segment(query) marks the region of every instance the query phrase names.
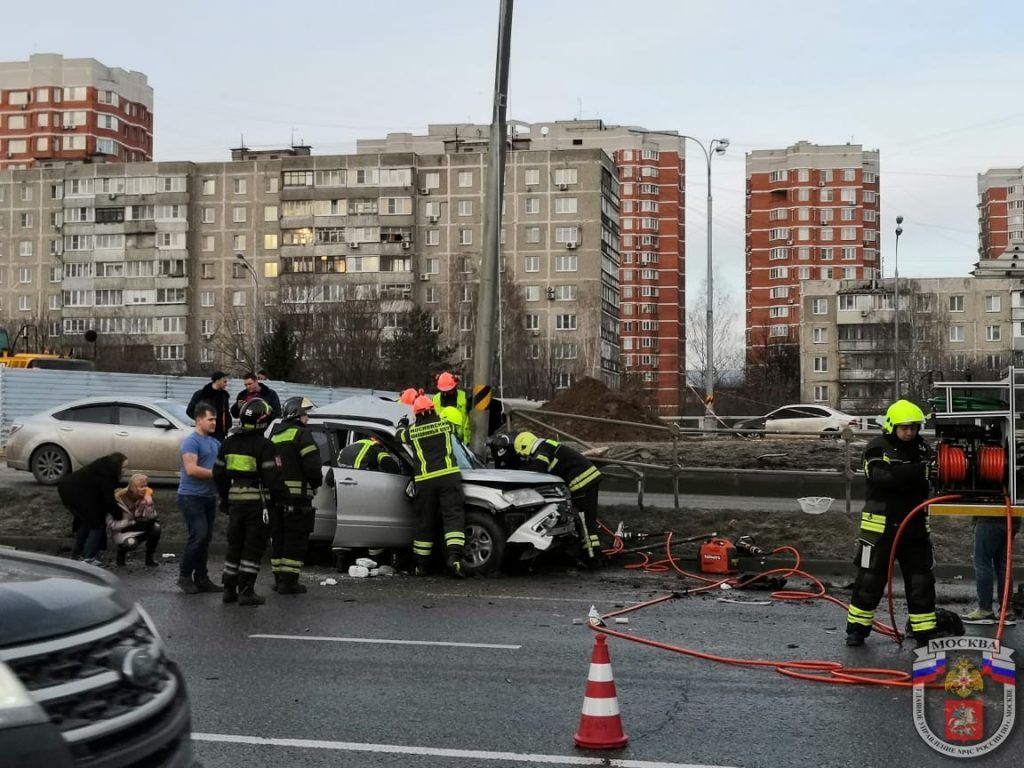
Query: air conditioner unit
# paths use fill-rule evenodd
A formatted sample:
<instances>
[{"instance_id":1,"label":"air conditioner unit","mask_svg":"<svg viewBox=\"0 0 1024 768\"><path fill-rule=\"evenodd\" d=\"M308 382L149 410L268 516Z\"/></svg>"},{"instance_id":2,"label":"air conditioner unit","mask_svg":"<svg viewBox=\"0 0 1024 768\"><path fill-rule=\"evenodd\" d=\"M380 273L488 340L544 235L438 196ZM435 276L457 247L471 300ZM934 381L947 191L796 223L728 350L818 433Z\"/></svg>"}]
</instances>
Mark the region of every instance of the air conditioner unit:
<instances>
[{"instance_id":1,"label":"air conditioner unit","mask_svg":"<svg viewBox=\"0 0 1024 768\"><path fill-rule=\"evenodd\" d=\"M401 245L402 249L409 250L411 247L411 243L407 242L403 242Z\"/></svg>"},{"instance_id":2,"label":"air conditioner unit","mask_svg":"<svg viewBox=\"0 0 1024 768\"><path fill-rule=\"evenodd\" d=\"M868 310L863 310L859 313L862 318L867 318L870 314Z\"/></svg>"},{"instance_id":3,"label":"air conditioner unit","mask_svg":"<svg viewBox=\"0 0 1024 768\"><path fill-rule=\"evenodd\" d=\"M569 250L575 250L578 246L579 245L575 242L568 242L565 247Z\"/></svg>"},{"instance_id":4,"label":"air conditioner unit","mask_svg":"<svg viewBox=\"0 0 1024 768\"><path fill-rule=\"evenodd\" d=\"M21 111L22 110L26 110L28 105L26 104L24 104L20 106Z\"/></svg>"},{"instance_id":5,"label":"air conditioner unit","mask_svg":"<svg viewBox=\"0 0 1024 768\"><path fill-rule=\"evenodd\" d=\"M430 188L426 187L422 187L419 191L421 195L429 195L430 193Z\"/></svg>"},{"instance_id":6,"label":"air conditioner unit","mask_svg":"<svg viewBox=\"0 0 1024 768\"><path fill-rule=\"evenodd\" d=\"M11 152L7 152L7 158L10 159L14 157L14 154Z\"/></svg>"},{"instance_id":7,"label":"air conditioner unit","mask_svg":"<svg viewBox=\"0 0 1024 768\"><path fill-rule=\"evenodd\" d=\"M430 223L438 223L440 217L436 215L432 215L428 217L428 219Z\"/></svg>"},{"instance_id":8,"label":"air conditioner unit","mask_svg":"<svg viewBox=\"0 0 1024 768\"><path fill-rule=\"evenodd\" d=\"M213 337L213 333L203 333L202 335L203 339L208 340L212 339Z\"/></svg>"},{"instance_id":9,"label":"air conditioner unit","mask_svg":"<svg viewBox=\"0 0 1024 768\"><path fill-rule=\"evenodd\" d=\"M538 330L533 330L532 332L532 336L535 337L539 337L541 334L542 333Z\"/></svg>"},{"instance_id":10,"label":"air conditioner unit","mask_svg":"<svg viewBox=\"0 0 1024 768\"><path fill-rule=\"evenodd\" d=\"M360 243L356 242L351 242L347 244L350 249L358 249Z\"/></svg>"},{"instance_id":11,"label":"air conditioner unit","mask_svg":"<svg viewBox=\"0 0 1024 768\"><path fill-rule=\"evenodd\" d=\"M563 183L558 185L559 190L563 191L567 191L568 189L568 184Z\"/></svg>"},{"instance_id":12,"label":"air conditioner unit","mask_svg":"<svg viewBox=\"0 0 1024 768\"><path fill-rule=\"evenodd\" d=\"M112 193L108 195L108 199L112 200L116 200L117 196L117 194L116 193Z\"/></svg>"},{"instance_id":13,"label":"air conditioner unit","mask_svg":"<svg viewBox=\"0 0 1024 768\"><path fill-rule=\"evenodd\" d=\"M68 124L66 124L62 126L63 131L64 130L74 130L76 126Z\"/></svg>"},{"instance_id":14,"label":"air conditioner unit","mask_svg":"<svg viewBox=\"0 0 1024 768\"><path fill-rule=\"evenodd\" d=\"M426 272L422 273L420 273L419 277L420 281L429 281L430 279L431 274Z\"/></svg>"}]
</instances>

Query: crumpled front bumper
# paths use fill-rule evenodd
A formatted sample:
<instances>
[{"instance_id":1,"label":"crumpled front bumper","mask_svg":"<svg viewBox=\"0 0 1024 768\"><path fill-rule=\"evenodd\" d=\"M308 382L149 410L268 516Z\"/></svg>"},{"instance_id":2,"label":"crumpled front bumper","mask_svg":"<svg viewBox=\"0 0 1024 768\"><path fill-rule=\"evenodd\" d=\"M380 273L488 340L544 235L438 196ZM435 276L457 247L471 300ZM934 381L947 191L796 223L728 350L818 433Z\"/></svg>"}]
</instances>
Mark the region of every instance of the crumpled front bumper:
<instances>
[{"instance_id":1,"label":"crumpled front bumper","mask_svg":"<svg viewBox=\"0 0 1024 768\"><path fill-rule=\"evenodd\" d=\"M546 504L513 532L508 539L508 543L531 545L539 551L545 551L549 549L560 539L570 536L574 536L576 532L576 526L567 502Z\"/></svg>"}]
</instances>

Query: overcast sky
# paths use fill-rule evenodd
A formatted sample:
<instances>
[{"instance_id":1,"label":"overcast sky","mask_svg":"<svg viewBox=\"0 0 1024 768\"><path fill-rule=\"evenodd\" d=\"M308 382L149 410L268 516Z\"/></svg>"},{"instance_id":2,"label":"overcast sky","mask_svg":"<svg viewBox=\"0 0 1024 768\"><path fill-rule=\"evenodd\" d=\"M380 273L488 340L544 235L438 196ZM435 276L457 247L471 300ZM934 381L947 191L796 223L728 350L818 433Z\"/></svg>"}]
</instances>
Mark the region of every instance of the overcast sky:
<instances>
[{"instance_id":1,"label":"overcast sky","mask_svg":"<svg viewBox=\"0 0 1024 768\"><path fill-rule=\"evenodd\" d=\"M744 154L752 149L784 147L802 138L817 143L853 142L881 152L882 248L886 274L891 274L894 218L905 216L900 252L901 276L966 276L977 258L976 174L988 168L1024 166L1024 105L1020 100L1024 58L1020 44L1024 3L932 0L876 2L682 0L636 3L607 0L515 0L509 117L534 122L583 117L733 141L727 155L714 159L715 261L721 267L721 288L743 301ZM156 4L110 0L100 4L49 0L43 13L32 3L11 4L3 10L3 60L25 59L31 53L54 52L145 72L155 92L155 147L158 160L224 160L243 134L249 147L283 146L293 138L312 144L316 153L353 151L356 138L382 136L389 131L424 132L428 122L490 121L499 0L391 0L284 3L179 0ZM704 158L694 146L688 153L688 286L699 292L704 276Z\"/></svg>"}]
</instances>

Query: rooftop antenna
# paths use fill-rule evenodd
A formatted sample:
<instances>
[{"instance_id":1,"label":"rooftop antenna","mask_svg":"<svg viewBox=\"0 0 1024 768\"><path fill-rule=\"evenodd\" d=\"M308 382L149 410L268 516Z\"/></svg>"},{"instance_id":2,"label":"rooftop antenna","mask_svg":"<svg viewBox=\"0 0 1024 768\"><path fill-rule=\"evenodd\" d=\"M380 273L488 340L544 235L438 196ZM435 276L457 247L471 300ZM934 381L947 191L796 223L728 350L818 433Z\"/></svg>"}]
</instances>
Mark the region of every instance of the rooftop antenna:
<instances>
[{"instance_id":1,"label":"rooftop antenna","mask_svg":"<svg viewBox=\"0 0 1024 768\"><path fill-rule=\"evenodd\" d=\"M577 96L577 112L576 119L581 121L582 117L582 98Z\"/></svg>"},{"instance_id":2,"label":"rooftop antenna","mask_svg":"<svg viewBox=\"0 0 1024 768\"><path fill-rule=\"evenodd\" d=\"M290 146L295 146L295 130L293 126L291 130L291 135Z\"/></svg>"}]
</instances>

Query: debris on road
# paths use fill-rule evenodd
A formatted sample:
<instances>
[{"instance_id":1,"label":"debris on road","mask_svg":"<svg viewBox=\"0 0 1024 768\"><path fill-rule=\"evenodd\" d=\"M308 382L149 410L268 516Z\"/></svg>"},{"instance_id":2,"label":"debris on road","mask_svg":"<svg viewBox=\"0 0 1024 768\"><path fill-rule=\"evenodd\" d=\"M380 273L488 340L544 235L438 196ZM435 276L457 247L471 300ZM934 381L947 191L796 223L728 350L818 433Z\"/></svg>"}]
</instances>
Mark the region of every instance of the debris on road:
<instances>
[{"instance_id":1,"label":"debris on road","mask_svg":"<svg viewBox=\"0 0 1024 768\"><path fill-rule=\"evenodd\" d=\"M338 583L336 579L332 578L327 578L319 582L321 586L336 586Z\"/></svg>"}]
</instances>

